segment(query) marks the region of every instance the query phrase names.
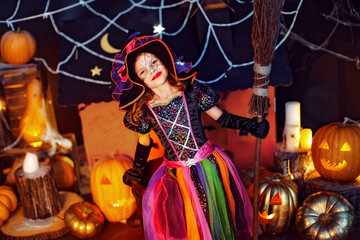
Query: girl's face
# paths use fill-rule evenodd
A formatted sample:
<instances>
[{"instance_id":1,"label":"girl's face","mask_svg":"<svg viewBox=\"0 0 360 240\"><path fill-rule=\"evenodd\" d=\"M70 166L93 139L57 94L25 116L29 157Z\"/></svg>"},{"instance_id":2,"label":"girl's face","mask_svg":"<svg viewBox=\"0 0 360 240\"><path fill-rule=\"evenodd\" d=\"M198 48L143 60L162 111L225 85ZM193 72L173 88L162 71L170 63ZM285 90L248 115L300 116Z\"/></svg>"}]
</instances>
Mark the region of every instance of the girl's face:
<instances>
[{"instance_id":1,"label":"girl's face","mask_svg":"<svg viewBox=\"0 0 360 240\"><path fill-rule=\"evenodd\" d=\"M162 84L167 81L168 73L168 71L159 58L155 55L151 53L143 52L145 53L140 53L137 57L135 63L135 72L139 78L143 81L145 85L151 89L156 87Z\"/></svg>"}]
</instances>

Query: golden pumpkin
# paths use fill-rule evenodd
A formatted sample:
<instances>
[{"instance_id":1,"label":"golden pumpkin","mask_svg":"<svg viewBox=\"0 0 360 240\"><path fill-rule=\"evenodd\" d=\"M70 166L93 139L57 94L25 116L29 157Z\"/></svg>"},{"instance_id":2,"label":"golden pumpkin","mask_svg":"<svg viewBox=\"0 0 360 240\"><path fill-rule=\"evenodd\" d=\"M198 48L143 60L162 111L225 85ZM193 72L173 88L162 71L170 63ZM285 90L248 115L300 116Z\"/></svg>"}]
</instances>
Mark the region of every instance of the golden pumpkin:
<instances>
[{"instance_id":1,"label":"golden pumpkin","mask_svg":"<svg viewBox=\"0 0 360 240\"><path fill-rule=\"evenodd\" d=\"M279 173L274 173L263 175L259 178L259 211L258 213L260 226L263 232L269 234L275 234L283 232L287 230L291 223L298 206L298 187L296 183ZM254 195L254 184L252 184L247 192L252 199Z\"/></svg>"},{"instance_id":2,"label":"golden pumpkin","mask_svg":"<svg viewBox=\"0 0 360 240\"><path fill-rule=\"evenodd\" d=\"M296 228L300 235L305 239L312 240L319 239L323 240L340 239L349 239L350 236L355 224L355 214L352 205L343 197L337 193L321 191L308 196L296 212Z\"/></svg>"},{"instance_id":3,"label":"golden pumpkin","mask_svg":"<svg viewBox=\"0 0 360 240\"><path fill-rule=\"evenodd\" d=\"M356 179L360 174L360 127L355 124L350 124L344 121L344 123L334 122L321 127L316 133L313 139L312 148L312 156L315 168L323 178L331 180L346 181L350 181Z\"/></svg>"},{"instance_id":4,"label":"golden pumpkin","mask_svg":"<svg viewBox=\"0 0 360 240\"><path fill-rule=\"evenodd\" d=\"M75 182L75 175L74 164L72 160L68 157L64 155L56 155L50 159L49 163L53 170L55 177L57 188L60 190L68 189L72 187Z\"/></svg>"},{"instance_id":5,"label":"golden pumpkin","mask_svg":"<svg viewBox=\"0 0 360 240\"><path fill-rule=\"evenodd\" d=\"M42 90L42 85L40 81L36 79L34 79L28 83L27 90L27 106L25 111L21 119L20 124L20 131L22 134L23 138L27 143L36 144L32 146L42 146L36 143L41 143L44 134L48 125L46 115L45 109L45 105Z\"/></svg>"},{"instance_id":6,"label":"golden pumpkin","mask_svg":"<svg viewBox=\"0 0 360 240\"><path fill-rule=\"evenodd\" d=\"M132 189L128 186L124 184L122 178L126 170L131 167L130 162L124 158L112 158L114 159L100 160L95 163L91 173L90 183L93 201L102 211L108 221L113 222L125 222L132 215L133 215L136 209L136 203L135 198L132 193Z\"/></svg>"},{"instance_id":7,"label":"golden pumpkin","mask_svg":"<svg viewBox=\"0 0 360 240\"><path fill-rule=\"evenodd\" d=\"M89 238L93 237L102 231L105 219L99 208L95 205L86 201L82 201L84 202L79 202L74 204L70 206L70 208L66 210L64 217L65 224L67 225L69 229L71 234L79 238Z\"/></svg>"},{"instance_id":8,"label":"golden pumpkin","mask_svg":"<svg viewBox=\"0 0 360 240\"><path fill-rule=\"evenodd\" d=\"M31 60L35 52L36 48L36 43L34 38L32 34L25 30L18 30L17 32L13 31L8 31L3 34L0 41L0 46L1 54L4 60L9 63L18 64L24 64Z\"/></svg>"}]
</instances>

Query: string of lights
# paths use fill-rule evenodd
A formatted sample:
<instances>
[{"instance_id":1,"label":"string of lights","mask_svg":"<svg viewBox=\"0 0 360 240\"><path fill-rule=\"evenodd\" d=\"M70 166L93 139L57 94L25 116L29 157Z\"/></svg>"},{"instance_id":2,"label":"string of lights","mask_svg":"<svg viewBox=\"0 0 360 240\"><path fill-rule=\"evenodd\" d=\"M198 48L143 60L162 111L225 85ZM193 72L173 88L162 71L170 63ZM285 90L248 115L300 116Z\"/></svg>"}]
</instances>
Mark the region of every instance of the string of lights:
<instances>
[{"instance_id":1,"label":"string of lights","mask_svg":"<svg viewBox=\"0 0 360 240\"><path fill-rule=\"evenodd\" d=\"M50 21L55 33L73 45L71 50L66 57L58 62L55 69L51 68L45 58L37 57L34 59L42 62L49 72L53 74L61 74L79 80L101 85L110 85L111 82L77 75L61 69L74 55L79 48L98 58L111 62L114 60L88 47L90 43L98 39L112 26L126 33L128 29L117 22L118 19L125 14L130 14L133 10L138 8L157 12L159 21L159 25L153 26L153 32L161 38L164 36L174 37L181 33L187 25L192 12L195 6L208 25L207 28L206 40L202 48L200 55L193 65L195 67L202 61L205 54L208 49L210 38L215 39L216 45L228 66L225 72L219 73L219 75L213 79L196 79L197 81L210 84L216 82L225 77L227 72L234 68L239 68L251 65L255 62L251 61L239 63L233 63L226 54L220 41L213 27L221 27L226 28L238 25L246 21L250 21L253 13L250 11L241 19L227 23L220 23L212 22L208 16L204 8L199 0L183 0L173 4L165 4L165 0L161 0L158 6L151 6L146 4L147 0L142 0L137 2L129 0L129 7L119 12L115 17L111 18L93 8L90 4L97 0L79 0L78 2L65 7L50 11L48 12L51 0L47 0L43 13L16 19L15 17L21 5L21 0L18 0L12 15L4 20L0 20L0 24L8 24L6 25L14 31L14 24L25 21L30 21L37 18L43 18L44 21ZM107 25L97 33L89 38L85 41L81 42L60 31L54 17L57 14L68 11L72 8L85 8L94 15L101 18L107 22ZM181 7L187 6L187 12L179 28L175 31L169 32L164 28L163 22L168 19L164 19L163 12L166 9ZM295 10L281 12L284 15L291 15L292 19L289 27L283 27L286 31L279 40L276 49L290 36L299 39L299 37L292 33L299 12L304 0L299 0ZM341 55L331 51L322 46L318 46L318 50L322 50L338 56ZM246 4L242 0L237 0L235 4ZM308 48L313 48L317 45L311 44L307 44ZM335 18L332 16L326 16L329 18ZM351 62L355 60L350 58ZM303 43L305 41L298 40Z\"/></svg>"}]
</instances>

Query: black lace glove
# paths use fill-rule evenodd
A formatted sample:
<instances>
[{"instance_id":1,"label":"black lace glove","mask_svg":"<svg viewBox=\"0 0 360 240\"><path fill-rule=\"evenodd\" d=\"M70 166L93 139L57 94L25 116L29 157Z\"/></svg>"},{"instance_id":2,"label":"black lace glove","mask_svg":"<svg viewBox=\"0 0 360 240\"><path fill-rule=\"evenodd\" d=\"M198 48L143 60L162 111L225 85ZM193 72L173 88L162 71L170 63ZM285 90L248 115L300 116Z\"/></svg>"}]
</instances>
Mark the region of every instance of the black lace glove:
<instances>
[{"instance_id":1,"label":"black lace glove","mask_svg":"<svg viewBox=\"0 0 360 240\"><path fill-rule=\"evenodd\" d=\"M229 113L225 110L223 110L223 112L221 116L217 119L217 122L223 127L231 128L232 129L239 129L240 131L240 135L246 135L250 132L253 136L261 138L265 138L267 136L269 129L269 124L267 120L265 119L264 118L262 122L258 123L256 117L251 118L247 118L239 116Z\"/></svg>"},{"instance_id":2,"label":"black lace glove","mask_svg":"<svg viewBox=\"0 0 360 240\"><path fill-rule=\"evenodd\" d=\"M136 181L143 185L145 185L144 181L143 183L144 177L144 172L146 163L153 143L152 138L149 146L145 146L141 144L138 142L136 149L135 156L133 164L133 168L128 169L124 174L123 177L123 182L128 185L132 187L132 180Z\"/></svg>"}]
</instances>

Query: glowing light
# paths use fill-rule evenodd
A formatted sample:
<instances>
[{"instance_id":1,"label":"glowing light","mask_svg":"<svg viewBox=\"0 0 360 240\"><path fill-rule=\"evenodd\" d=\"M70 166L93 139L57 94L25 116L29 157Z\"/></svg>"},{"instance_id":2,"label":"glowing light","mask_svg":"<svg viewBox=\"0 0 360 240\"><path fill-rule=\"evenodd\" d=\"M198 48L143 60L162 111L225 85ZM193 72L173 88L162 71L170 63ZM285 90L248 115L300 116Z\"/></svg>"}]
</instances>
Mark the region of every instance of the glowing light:
<instances>
[{"instance_id":1,"label":"glowing light","mask_svg":"<svg viewBox=\"0 0 360 240\"><path fill-rule=\"evenodd\" d=\"M312 142L312 130L307 128L300 130L300 147L307 150L311 148Z\"/></svg>"},{"instance_id":2,"label":"glowing light","mask_svg":"<svg viewBox=\"0 0 360 240\"><path fill-rule=\"evenodd\" d=\"M339 171L343 169L347 164L348 163L344 160L340 163L331 162L328 160L327 162L325 159L321 159L321 163L323 167L327 170L332 171Z\"/></svg>"},{"instance_id":3,"label":"glowing light","mask_svg":"<svg viewBox=\"0 0 360 240\"><path fill-rule=\"evenodd\" d=\"M37 142L33 142L29 143L29 145L35 148L38 148L42 146L43 142L44 141L35 141Z\"/></svg>"},{"instance_id":4,"label":"glowing light","mask_svg":"<svg viewBox=\"0 0 360 240\"><path fill-rule=\"evenodd\" d=\"M326 140L323 140L319 147L319 148L329 150L329 148L328 144Z\"/></svg>"},{"instance_id":5,"label":"glowing light","mask_svg":"<svg viewBox=\"0 0 360 240\"><path fill-rule=\"evenodd\" d=\"M6 106L3 100L0 99L0 111L6 110Z\"/></svg>"},{"instance_id":6,"label":"glowing light","mask_svg":"<svg viewBox=\"0 0 360 240\"><path fill-rule=\"evenodd\" d=\"M271 205L281 205L281 199L278 192L277 194L276 192L276 194L270 202Z\"/></svg>"},{"instance_id":7,"label":"glowing light","mask_svg":"<svg viewBox=\"0 0 360 240\"><path fill-rule=\"evenodd\" d=\"M350 144L346 141L343 145L340 151L352 151Z\"/></svg>"}]
</instances>

